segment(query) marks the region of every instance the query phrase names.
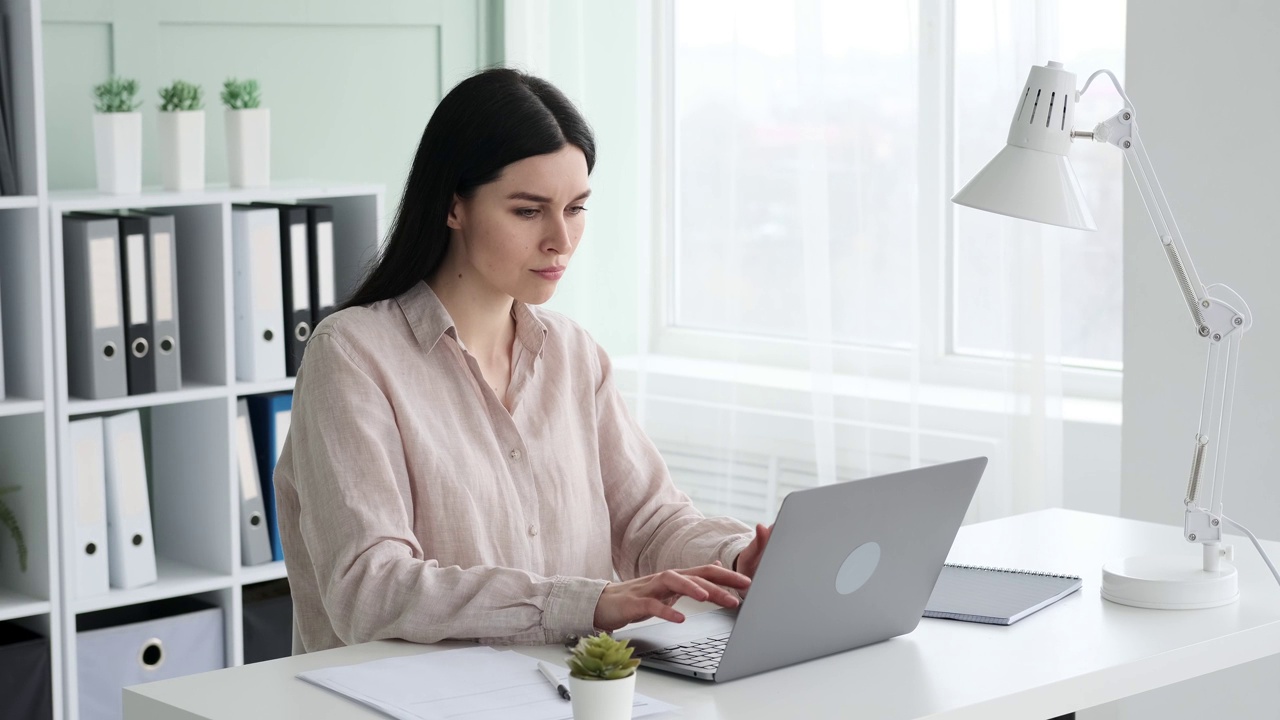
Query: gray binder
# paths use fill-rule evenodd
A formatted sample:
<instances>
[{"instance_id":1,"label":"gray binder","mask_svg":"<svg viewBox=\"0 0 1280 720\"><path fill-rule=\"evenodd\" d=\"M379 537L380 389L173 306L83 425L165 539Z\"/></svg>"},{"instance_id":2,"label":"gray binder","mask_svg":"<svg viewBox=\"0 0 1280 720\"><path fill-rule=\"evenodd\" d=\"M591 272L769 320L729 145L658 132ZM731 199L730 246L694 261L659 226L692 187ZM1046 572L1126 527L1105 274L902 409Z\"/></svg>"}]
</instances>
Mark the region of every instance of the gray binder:
<instances>
[{"instance_id":1,"label":"gray binder","mask_svg":"<svg viewBox=\"0 0 1280 720\"><path fill-rule=\"evenodd\" d=\"M5 386L4 357L3 322L3 291L0 287L0 400L3 400L6 396Z\"/></svg>"},{"instance_id":2,"label":"gray binder","mask_svg":"<svg viewBox=\"0 0 1280 720\"><path fill-rule=\"evenodd\" d=\"M241 503L240 526L242 564L247 566L269 562L273 559L259 477L255 448L252 435L247 400L238 399L235 432L235 438Z\"/></svg>"},{"instance_id":3,"label":"gray binder","mask_svg":"<svg viewBox=\"0 0 1280 720\"><path fill-rule=\"evenodd\" d=\"M176 223L174 215L158 211L129 211L128 216L144 217L148 220L151 257L150 261L154 333L155 383L157 392L178 391L182 386L181 355L177 280Z\"/></svg>"},{"instance_id":4,"label":"gray binder","mask_svg":"<svg viewBox=\"0 0 1280 720\"><path fill-rule=\"evenodd\" d=\"M63 217L64 275L66 306L67 359L69 394L76 397L94 399L122 397L128 394L120 269L118 221L113 218L70 214Z\"/></svg>"}]
</instances>

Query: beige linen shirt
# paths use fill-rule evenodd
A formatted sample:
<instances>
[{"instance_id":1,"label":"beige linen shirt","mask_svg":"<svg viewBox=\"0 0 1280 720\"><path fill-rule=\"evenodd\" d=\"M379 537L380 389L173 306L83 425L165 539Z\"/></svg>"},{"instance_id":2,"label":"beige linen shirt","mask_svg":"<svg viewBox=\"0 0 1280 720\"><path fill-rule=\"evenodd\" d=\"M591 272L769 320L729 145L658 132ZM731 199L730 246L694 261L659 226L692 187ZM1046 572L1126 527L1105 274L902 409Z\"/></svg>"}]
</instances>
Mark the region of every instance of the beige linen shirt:
<instances>
[{"instance_id":1,"label":"beige linen shirt","mask_svg":"<svg viewBox=\"0 0 1280 720\"><path fill-rule=\"evenodd\" d=\"M614 382L607 356L583 329L561 315L516 302L509 412L483 378L477 362L461 344L450 316L428 285L422 281L397 298L337 312L318 325L297 378L290 429L274 474L280 530L294 605L294 654L391 637L426 643L452 638L494 643L549 643L592 631L596 601L615 571L623 579L720 560L728 567L750 539L748 526L728 518L705 518L674 485L658 451L631 416Z\"/></svg>"}]
</instances>

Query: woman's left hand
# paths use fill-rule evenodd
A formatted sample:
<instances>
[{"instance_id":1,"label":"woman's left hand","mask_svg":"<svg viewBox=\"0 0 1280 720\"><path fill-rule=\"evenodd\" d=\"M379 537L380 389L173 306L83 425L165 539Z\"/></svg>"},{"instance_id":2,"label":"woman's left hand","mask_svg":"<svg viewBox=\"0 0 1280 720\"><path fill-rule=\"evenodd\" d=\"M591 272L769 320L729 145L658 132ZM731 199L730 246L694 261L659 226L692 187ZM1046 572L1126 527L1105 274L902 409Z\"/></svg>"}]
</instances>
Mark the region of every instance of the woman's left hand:
<instances>
[{"instance_id":1,"label":"woman's left hand","mask_svg":"<svg viewBox=\"0 0 1280 720\"><path fill-rule=\"evenodd\" d=\"M755 536L749 545L741 551L735 560L733 569L737 572L747 576L753 578L770 537L773 526L766 527L757 523Z\"/></svg>"}]
</instances>

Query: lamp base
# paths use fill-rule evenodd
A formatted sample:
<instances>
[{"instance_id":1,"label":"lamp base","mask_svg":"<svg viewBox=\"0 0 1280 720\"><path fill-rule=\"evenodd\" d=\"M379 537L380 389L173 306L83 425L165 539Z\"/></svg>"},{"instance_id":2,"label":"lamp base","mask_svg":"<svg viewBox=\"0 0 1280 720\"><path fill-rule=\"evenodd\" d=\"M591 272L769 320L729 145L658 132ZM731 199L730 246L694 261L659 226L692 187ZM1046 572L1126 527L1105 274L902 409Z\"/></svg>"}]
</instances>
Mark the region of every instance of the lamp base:
<instances>
[{"instance_id":1,"label":"lamp base","mask_svg":"<svg viewBox=\"0 0 1280 720\"><path fill-rule=\"evenodd\" d=\"M1154 609L1201 609L1226 605L1239 600L1238 573L1234 566L1226 562L1221 562L1217 571L1206 571L1200 556L1166 555L1128 557L1123 560L1106 563L1103 567L1102 597L1112 602L1135 607Z\"/></svg>"}]
</instances>

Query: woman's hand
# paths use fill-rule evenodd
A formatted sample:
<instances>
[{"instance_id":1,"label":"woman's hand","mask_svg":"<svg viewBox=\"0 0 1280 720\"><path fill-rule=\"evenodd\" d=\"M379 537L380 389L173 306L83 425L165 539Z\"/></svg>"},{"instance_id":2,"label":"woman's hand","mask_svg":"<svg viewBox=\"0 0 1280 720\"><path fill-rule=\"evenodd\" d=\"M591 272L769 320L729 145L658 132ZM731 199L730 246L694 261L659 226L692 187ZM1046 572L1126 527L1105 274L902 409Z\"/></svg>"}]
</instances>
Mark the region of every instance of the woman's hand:
<instances>
[{"instance_id":1,"label":"woman's hand","mask_svg":"<svg viewBox=\"0 0 1280 720\"><path fill-rule=\"evenodd\" d=\"M628 624L655 617L679 623L684 621L684 615L670 607L681 597L686 596L699 601L709 601L731 609L739 604L738 598L724 588L743 590L750 586L750 579L744 575L725 568L717 563L681 570L670 570L623 582L611 583L605 587L598 601L594 616L594 627L611 632Z\"/></svg>"},{"instance_id":2,"label":"woman's hand","mask_svg":"<svg viewBox=\"0 0 1280 720\"><path fill-rule=\"evenodd\" d=\"M740 552L734 563L734 569L739 573L748 577L753 578L770 537L773 526L766 527L757 523L755 536L750 544Z\"/></svg>"}]
</instances>

